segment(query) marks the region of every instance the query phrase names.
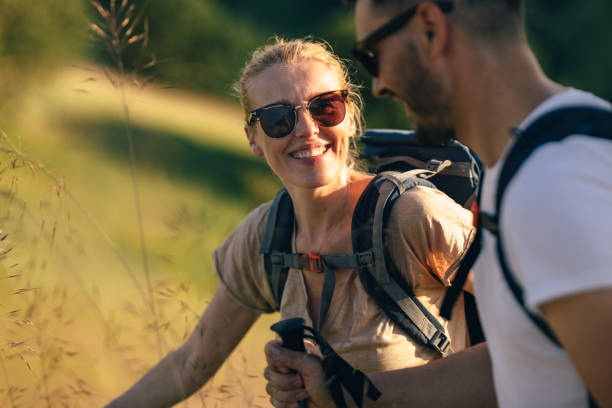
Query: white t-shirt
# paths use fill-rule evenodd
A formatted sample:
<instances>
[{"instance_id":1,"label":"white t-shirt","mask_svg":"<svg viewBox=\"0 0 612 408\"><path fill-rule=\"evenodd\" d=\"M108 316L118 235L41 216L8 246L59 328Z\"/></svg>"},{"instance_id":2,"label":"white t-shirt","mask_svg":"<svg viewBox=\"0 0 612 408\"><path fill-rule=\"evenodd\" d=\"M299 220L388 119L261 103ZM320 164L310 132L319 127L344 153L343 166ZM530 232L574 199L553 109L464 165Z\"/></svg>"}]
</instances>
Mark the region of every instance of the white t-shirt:
<instances>
[{"instance_id":1,"label":"white t-shirt","mask_svg":"<svg viewBox=\"0 0 612 408\"><path fill-rule=\"evenodd\" d=\"M612 287L612 141L582 135L572 135L557 143L549 143L536 150L523 164L506 189L500 222L504 243L504 251L511 270L524 290L526 306L537 314L539 306L554 299L603 287ZM565 351L551 342L529 319L511 293L499 267L493 235L485 231L483 237L483 249L475 267L475 288L479 309L493 364L494 381L500 407L556 407L579 408L588 406L588 393ZM551 110L567 105L589 105L612 109L610 104L588 93L574 89L569 89L546 100L527 117L519 128L524 128L538 117ZM505 156L486 172L480 210L493 215L497 180Z\"/></svg>"}]
</instances>

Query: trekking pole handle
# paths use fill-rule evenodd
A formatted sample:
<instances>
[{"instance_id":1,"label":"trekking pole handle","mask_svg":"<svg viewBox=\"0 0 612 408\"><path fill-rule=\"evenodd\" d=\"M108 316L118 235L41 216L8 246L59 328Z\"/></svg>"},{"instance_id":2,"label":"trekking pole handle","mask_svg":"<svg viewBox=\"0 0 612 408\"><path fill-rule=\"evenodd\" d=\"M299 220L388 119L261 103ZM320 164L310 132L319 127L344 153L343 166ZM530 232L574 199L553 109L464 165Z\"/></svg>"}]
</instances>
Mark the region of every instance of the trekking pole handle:
<instances>
[{"instance_id":1,"label":"trekking pole handle","mask_svg":"<svg viewBox=\"0 0 612 408\"><path fill-rule=\"evenodd\" d=\"M301 318L291 318L289 319L282 320L272 325L270 329L277 333L281 338L284 347L294 351L305 352L305 349L303 341L304 335L304 328L305 321ZM307 408L308 405L307 400L302 400L298 402L298 408ZM296 372L294 369L292 372Z\"/></svg>"}]
</instances>

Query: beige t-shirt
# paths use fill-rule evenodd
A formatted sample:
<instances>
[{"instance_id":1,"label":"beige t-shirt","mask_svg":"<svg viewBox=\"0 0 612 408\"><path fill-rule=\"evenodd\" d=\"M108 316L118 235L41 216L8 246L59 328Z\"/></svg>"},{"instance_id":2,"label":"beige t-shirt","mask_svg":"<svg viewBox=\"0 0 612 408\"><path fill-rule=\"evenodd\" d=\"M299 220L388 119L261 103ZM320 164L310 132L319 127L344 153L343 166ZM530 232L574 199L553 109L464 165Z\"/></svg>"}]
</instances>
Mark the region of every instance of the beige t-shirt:
<instances>
[{"instance_id":1,"label":"beige t-shirt","mask_svg":"<svg viewBox=\"0 0 612 408\"><path fill-rule=\"evenodd\" d=\"M420 186L410 189L400 197L392 208L387 227L385 241L391 256L406 281L412 285L415 294L427 309L442 323L451 339L451 347L456 351L466 348L467 334L462 298L456 303L452 321L448 322L439 317L439 308L445 293L445 286L449 285L457 269L459 261L468 247L472 233L472 214L437 190ZM437 353L415 342L393 323L366 292L359 278L357 270L353 270L346 281L336 283L326 322L320 331L335 351L354 367L367 373L386 371L419 365L438 357ZM264 234L270 201L253 210L221 246L214 251L213 260L220 279L227 289L238 301L251 309L265 313L280 310L282 318L301 317L312 327L312 320L308 312L308 298L304 278L300 269L290 269L280 304L276 301L268 284L263 256L259 251Z\"/></svg>"}]
</instances>

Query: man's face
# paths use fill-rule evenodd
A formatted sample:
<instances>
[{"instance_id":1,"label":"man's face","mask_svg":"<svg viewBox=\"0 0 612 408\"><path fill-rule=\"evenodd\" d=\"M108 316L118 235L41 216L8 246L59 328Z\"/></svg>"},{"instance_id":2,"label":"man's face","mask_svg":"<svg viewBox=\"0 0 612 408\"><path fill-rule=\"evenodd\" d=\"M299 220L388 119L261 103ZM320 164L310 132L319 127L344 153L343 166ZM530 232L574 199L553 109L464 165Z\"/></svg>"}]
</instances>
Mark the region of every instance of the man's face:
<instances>
[{"instance_id":1,"label":"man's face","mask_svg":"<svg viewBox=\"0 0 612 408\"><path fill-rule=\"evenodd\" d=\"M418 31L414 28L414 19L401 29L378 42L372 50L378 55L378 76L372 80L372 92L379 97L390 96L404 104L408 115L414 123L416 136L424 143L436 146L447 141L454 136L451 118L450 98L443 81L436 78L435 71L428 67L428 61L424 60L417 39ZM374 9L370 0L358 0L355 9L355 19L358 39L362 39L404 10ZM412 6L406 2L406 8Z\"/></svg>"}]
</instances>

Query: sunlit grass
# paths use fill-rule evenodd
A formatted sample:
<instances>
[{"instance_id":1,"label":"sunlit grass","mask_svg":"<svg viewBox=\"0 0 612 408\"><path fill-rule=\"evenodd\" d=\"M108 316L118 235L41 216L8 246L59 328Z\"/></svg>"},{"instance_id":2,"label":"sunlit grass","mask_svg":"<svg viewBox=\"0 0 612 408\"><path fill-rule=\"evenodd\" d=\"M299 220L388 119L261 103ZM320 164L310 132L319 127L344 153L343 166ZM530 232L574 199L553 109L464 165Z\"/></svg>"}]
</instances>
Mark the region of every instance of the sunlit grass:
<instances>
[{"instance_id":1,"label":"sunlit grass","mask_svg":"<svg viewBox=\"0 0 612 408\"><path fill-rule=\"evenodd\" d=\"M130 82L126 88L131 117L134 124L164 131L179 132L189 139L218 145L243 151L247 150L246 138L243 129L244 118L238 105L199 95L195 95L185 91L154 83L145 84L142 88L140 83ZM30 110L38 115L41 111L54 115L62 115L67 111L82 117L93 117L99 119L121 119L123 115L120 98L117 91L108 80L102 68L85 64L76 64L68 67L54 76L48 87L44 87L36 91L34 97L30 99Z\"/></svg>"},{"instance_id":2,"label":"sunlit grass","mask_svg":"<svg viewBox=\"0 0 612 408\"><path fill-rule=\"evenodd\" d=\"M10 140L9 146L26 155L26 160L5 152L0 159L0 240L0 280L0 406L99 406L126 389L164 354L181 344L199 317L218 282L212 267L211 252L256 204L272 197L279 184L261 161L250 156L244 138L241 115L237 107L153 85L142 89L130 88L129 101L135 133L136 163L151 275L158 315L156 320L151 314L145 290L134 206L116 92L98 68L71 68L49 78L48 84L24 92L26 102L20 113L2 125ZM263 344L273 336L268 327L278 317L270 316L260 322L214 379L197 395L190 399L188 406L266 406L263 384ZM53 173L54 181L28 159Z\"/></svg>"}]
</instances>

